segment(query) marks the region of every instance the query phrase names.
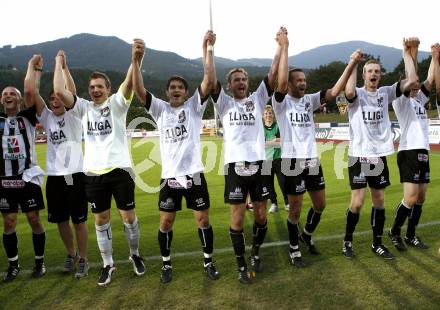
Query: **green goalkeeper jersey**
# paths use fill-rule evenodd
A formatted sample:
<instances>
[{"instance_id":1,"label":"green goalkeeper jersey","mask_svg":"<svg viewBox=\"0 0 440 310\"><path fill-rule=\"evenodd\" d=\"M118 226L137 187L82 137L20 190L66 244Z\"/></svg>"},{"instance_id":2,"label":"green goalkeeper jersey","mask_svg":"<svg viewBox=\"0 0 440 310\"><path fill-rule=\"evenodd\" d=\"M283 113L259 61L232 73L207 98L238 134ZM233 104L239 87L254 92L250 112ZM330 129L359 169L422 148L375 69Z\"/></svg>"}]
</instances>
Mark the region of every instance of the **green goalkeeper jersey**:
<instances>
[{"instance_id":1,"label":"green goalkeeper jersey","mask_svg":"<svg viewBox=\"0 0 440 310\"><path fill-rule=\"evenodd\" d=\"M280 137L280 134L278 125L275 121L271 126L267 127L269 126L264 125L265 141L270 141ZM281 150L280 146L266 146L265 150L266 154L266 160L272 160L281 158Z\"/></svg>"}]
</instances>

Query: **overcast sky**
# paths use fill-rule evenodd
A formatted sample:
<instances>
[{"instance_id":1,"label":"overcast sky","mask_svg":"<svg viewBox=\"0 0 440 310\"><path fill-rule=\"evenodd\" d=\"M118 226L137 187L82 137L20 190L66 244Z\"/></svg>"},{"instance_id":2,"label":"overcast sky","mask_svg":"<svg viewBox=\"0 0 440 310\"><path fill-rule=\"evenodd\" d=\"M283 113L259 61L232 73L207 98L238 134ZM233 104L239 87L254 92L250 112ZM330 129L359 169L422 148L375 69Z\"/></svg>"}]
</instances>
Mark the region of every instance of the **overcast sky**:
<instances>
[{"instance_id":1,"label":"overcast sky","mask_svg":"<svg viewBox=\"0 0 440 310\"><path fill-rule=\"evenodd\" d=\"M439 41L437 6L432 2L401 0L369 0L365 1L347 0L328 1L324 0L212 0L213 28L217 35L216 55L232 59L247 58L272 58L276 47L274 39L276 31L282 25L288 28L290 41L289 56L323 45L355 40L401 48L402 37L417 36L421 39L421 50L429 51L432 43ZM33 44L71 36L80 33L87 33L116 36L128 42L135 37L143 38L148 48L165 51L173 51L184 57L191 58L200 57L202 37L209 27L209 0L77 0L73 1L25 0L2 0L1 7L0 28L2 33L0 37L0 46L10 44L14 46Z\"/></svg>"}]
</instances>

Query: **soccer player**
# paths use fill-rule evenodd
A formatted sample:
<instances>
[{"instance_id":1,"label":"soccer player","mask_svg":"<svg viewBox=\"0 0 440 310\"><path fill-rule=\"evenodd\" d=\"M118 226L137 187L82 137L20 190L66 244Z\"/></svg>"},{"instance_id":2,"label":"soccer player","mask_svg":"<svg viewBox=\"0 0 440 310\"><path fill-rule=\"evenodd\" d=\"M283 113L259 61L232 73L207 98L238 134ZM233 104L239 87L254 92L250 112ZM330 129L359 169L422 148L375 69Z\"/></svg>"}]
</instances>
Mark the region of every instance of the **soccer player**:
<instances>
[{"instance_id":1,"label":"soccer player","mask_svg":"<svg viewBox=\"0 0 440 310\"><path fill-rule=\"evenodd\" d=\"M429 155L429 122L427 112L425 106L429 100L429 96L434 80L440 80L440 75L434 76L436 69L439 65L439 44L431 45L432 58L426 81L420 86L418 82L412 86L412 90L392 102L401 130L399 149L397 156L397 161L399 168L400 176L400 180L403 185L403 198L396 208L394 223L388 234L395 247L400 251L405 251L406 247L401 237L401 227L408 217L408 225L405 238L404 239L406 244L420 249L427 249L428 247L415 233L422 211L422 207L430 178ZM410 49L414 64L416 67L419 41L413 39Z\"/></svg>"},{"instance_id":2,"label":"soccer player","mask_svg":"<svg viewBox=\"0 0 440 310\"><path fill-rule=\"evenodd\" d=\"M8 86L2 90L1 100L5 113L0 115L1 158L0 163L0 210L2 214L4 227L3 234L3 243L9 263L4 282L14 281L20 270L18 255L18 241L16 232L18 208L25 214L32 231L32 238L35 255L35 266L32 273L32 277L40 277L46 274L46 268L44 263L45 231L39 215L39 210L44 209L44 204L41 187L43 182L43 170L37 165L34 138L35 140L35 128L37 121L34 107L19 111L22 103L22 97L20 92L16 87ZM35 66L30 69L41 72L41 67Z\"/></svg>"},{"instance_id":3,"label":"soccer player","mask_svg":"<svg viewBox=\"0 0 440 310\"><path fill-rule=\"evenodd\" d=\"M210 203L207 185L204 175L201 157L200 130L202 126L201 122L210 92L216 86L216 78L214 73L213 48L215 41L215 35L211 30L204 35L203 45L204 77L199 87L192 96L188 99L188 84L181 76L173 76L168 80L166 91L169 102L158 99L145 89L140 69L140 61L144 55L145 45L143 41L139 40L134 43L132 59L134 87L137 95L157 124L160 134L160 146L162 163L161 186L158 203L160 214L160 222L158 234L158 239L163 263L160 280L163 284L172 281L171 246L173 235L173 226L176 216L176 212L181 210L182 198L186 199L187 208L192 209L195 220L198 226L198 233L202 246L204 258L204 269L209 279L216 280L220 277L212 258L213 252L213 229L209 222L209 211Z\"/></svg>"},{"instance_id":4,"label":"soccer player","mask_svg":"<svg viewBox=\"0 0 440 310\"><path fill-rule=\"evenodd\" d=\"M314 255L319 254L311 237L319 223L326 204L325 197L325 182L317 151L315 136L315 126L313 118L314 111L320 109L324 103L334 99L344 87L360 55L360 50L353 53L348 64L336 84L330 89L325 89L313 94L306 94L306 78L304 72L300 69L294 69L288 70L288 58L287 49L282 51L278 75L278 86L277 90L272 98L272 102L277 120L280 128L282 157L282 171L286 176L285 189L290 205L287 223L290 244L289 251L292 265L298 268L305 267L299 247L299 238L307 245L310 253ZM303 202L303 195L308 190L313 205L309 210L306 224L301 234L298 225Z\"/></svg>"},{"instance_id":5,"label":"soccer player","mask_svg":"<svg viewBox=\"0 0 440 310\"><path fill-rule=\"evenodd\" d=\"M47 136L46 169L47 178L46 189L46 195L48 211L48 222L57 223L60 236L67 251L63 272L68 273L73 271L76 261L78 262L75 278L81 278L88 275L87 252L87 240L88 236L86 222L88 209L84 186L82 143L82 128L81 119L75 116L72 111L66 111L62 102L52 92L50 96L50 104L51 110L49 110L39 93L41 71L34 71L34 67L43 68L43 60L42 55L34 55L29 62L27 73L24 85L25 100L27 100L29 105L35 105L38 120L46 130ZM63 57L63 73L70 91L76 95L75 85L68 69L65 54L61 51L57 53ZM79 256L75 249L73 233L69 221L70 217L74 226L78 246Z\"/></svg>"},{"instance_id":6,"label":"soccer player","mask_svg":"<svg viewBox=\"0 0 440 310\"><path fill-rule=\"evenodd\" d=\"M217 112L221 118L224 129L224 137L225 189L224 193L225 203L231 204L231 212L230 235L237 261L239 277L239 281L246 284L251 283L245 258L245 242L243 228L246 208L245 204L247 195L249 192L253 203L255 221L253 227L253 241L251 255L249 259L251 266L255 272L261 272L261 261L259 255L259 249L264 240L267 230L266 200L269 194L262 181L261 174L262 163L265 159L264 142L264 133L262 120L263 110L273 91L278 68L280 51L283 47L279 38L286 32L286 28L281 28L277 34L278 48L268 76L261 83L256 92L248 97L248 74L243 68L234 68L227 74L228 88L232 93L232 97L228 95L219 84L212 96Z\"/></svg>"},{"instance_id":7,"label":"soccer player","mask_svg":"<svg viewBox=\"0 0 440 310\"><path fill-rule=\"evenodd\" d=\"M439 110L440 104L440 78L435 78L436 96L437 104L437 109L440 119L440 108ZM434 63L433 67L434 75L435 77L439 77L440 75L440 65L438 61ZM436 57L438 57L440 62L440 47L439 43L436 43L435 46L435 54L433 54L433 58Z\"/></svg>"},{"instance_id":8,"label":"soccer player","mask_svg":"<svg viewBox=\"0 0 440 310\"><path fill-rule=\"evenodd\" d=\"M125 79L116 94L111 95L111 86L109 78L103 73L95 72L90 75L88 89L92 102L76 96L66 89L62 69L64 61L62 55L57 55L54 76L54 87L55 95L76 115L82 119L85 143L84 163L86 196L91 205L91 210L94 215L97 241L103 261L103 265L98 281L98 286L107 286L111 281L112 275L115 269L112 252L112 233L110 219L111 198L113 195L124 226L124 231L129 244L130 254L129 259L132 263L135 274L141 277L145 272L145 266L139 252L139 241L140 235L138 222L135 211L134 190L135 186L126 133L126 116L133 95L132 86L132 70L130 65Z\"/></svg>"},{"instance_id":9,"label":"soccer player","mask_svg":"<svg viewBox=\"0 0 440 310\"><path fill-rule=\"evenodd\" d=\"M386 156L394 153L393 139L388 112L388 104L411 88L416 81L414 64L411 58L409 46L414 38L404 40L403 48L403 57L408 78L389 86L379 87L381 75L381 67L378 61L370 60L365 63L363 70L364 87L356 88L357 70L353 70L345 89L346 97L349 103L348 107L350 140L348 155L349 155L349 175L351 190L351 199L350 206L347 212L346 229L342 251L345 257L351 259L355 255L352 244L354 231L359 220L360 212L363 207L367 183L370 189L372 202L371 224L373 235L372 251L377 255L385 259L394 259L393 255L382 242L382 236L385 219L384 192L386 187L390 185Z\"/></svg>"},{"instance_id":10,"label":"soccer player","mask_svg":"<svg viewBox=\"0 0 440 310\"><path fill-rule=\"evenodd\" d=\"M285 208L287 211L289 208L288 201L285 192L285 177L281 170L281 157L280 134L278 125L276 121L273 109L271 105L266 105L263 114L263 120L265 139L265 145L266 159L265 164L271 169L269 174L263 176L266 185L270 193L268 197L271 201L271 206L269 209L269 213L277 213L279 208L278 205L277 196L274 184L274 177L276 176L283 195Z\"/></svg>"}]
</instances>

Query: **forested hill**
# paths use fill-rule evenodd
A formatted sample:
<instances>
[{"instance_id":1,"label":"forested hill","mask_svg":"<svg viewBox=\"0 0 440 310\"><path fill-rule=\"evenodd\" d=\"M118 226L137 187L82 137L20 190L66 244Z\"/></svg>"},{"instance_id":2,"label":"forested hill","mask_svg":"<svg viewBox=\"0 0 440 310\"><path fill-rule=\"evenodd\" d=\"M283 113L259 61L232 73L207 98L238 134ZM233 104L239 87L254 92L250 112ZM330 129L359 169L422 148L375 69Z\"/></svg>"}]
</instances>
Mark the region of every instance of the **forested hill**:
<instances>
[{"instance_id":1,"label":"forested hill","mask_svg":"<svg viewBox=\"0 0 440 310\"><path fill-rule=\"evenodd\" d=\"M0 48L0 65L4 68L16 68L20 70L25 69L28 59L34 54L43 54L47 71L53 71L54 57L59 49L66 50L70 67L84 69L125 72L130 62L130 44L114 36L101 36L83 33L66 38L30 45L14 47L7 45ZM289 57L289 65L309 69L313 69L334 61L346 62L351 54L355 49L360 48L365 52L381 59L382 64L387 71L392 71L401 60L401 50L389 47L361 41L351 41L336 44L321 46ZM145 74L159 78L165 78L172 74L178 74L188 77L200 77L202 73L201 59L191 59L185 58L173 52L159 51L147 47L147 51L144 61L143 69ZM253 67L250 71L255 74L264 74L271 63L271 59L252 58L235 60L217 57L216 64L219 74L223 74L230 68L240 66L249 68ZM420 61L430 55L425 52L419 52Z\"/></svg>"}]
</instances>

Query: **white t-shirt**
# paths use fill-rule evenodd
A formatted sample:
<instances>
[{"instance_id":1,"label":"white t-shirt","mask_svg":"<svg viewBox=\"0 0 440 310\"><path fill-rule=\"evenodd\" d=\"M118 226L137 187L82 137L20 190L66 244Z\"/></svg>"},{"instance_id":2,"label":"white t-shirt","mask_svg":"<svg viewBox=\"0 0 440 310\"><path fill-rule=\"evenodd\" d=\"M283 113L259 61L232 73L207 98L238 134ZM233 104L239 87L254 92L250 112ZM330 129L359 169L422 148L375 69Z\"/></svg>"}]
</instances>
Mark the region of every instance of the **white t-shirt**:
<instances>
[{"instance_id":1,"label":"white t-shirt","mask_svg":"<svg viewBox=\"0 0 440 310\"><path fill-rule=\"evenodd\" d=\"M424 105L429 101L429 93L423 86L421 91L419 91L416 97L411 97L401 96L395 100L394 100L392 104L399 122L401 134L400 136L399 151L403 150L422 149L429 150L429 124L428 115Z\"/></svg>"},{"instance_id":2,"label":"white t-shirt","mask_svg":"<svg viewBox=\"0 0 440 310\"><path fill-rule=\"evenodd\" d=\"M352 102L349 102L348 108L350 136L349 155L355 157L377 157L389 155L394 152L393 137L391 130L391 123L389 119L388 109L389 103L393 101L400 93L400 84L396 83L391 86L385 86L381 87L374 92L369 92L364 88L356 88L356 96Z\"/></svg>"},{"instance_id":3,"label":"white t-shirt","mask_svg":"<svg viewBox=\"0 0 440 310\"><path fill-rule=\"evenodd\" d=\"M222 88L217 98L214 98L214 104L218 114L222 122L224 130L224 164L243 161L252 162L265 160L265 139L262 118L264 107L269 100L271 94L264 80L255 92L245 99L236 99L226 94Z\"/></svg>"},{"instance_id":4,"label":"white t-shirt","mask_svg":"<svg viewBox=\"0 0 440 310\"><path fill-rule=\"evenodd\" d=\"M280 93L276 93L272 98L273 107L280 130L282 158L314 158L318 157L315 136L315 127L313 115L313 111L319 109L321 105L321 92L317 92L313 94L307 94L300 98L293 97L288 94L284 95Z\"/></svg>"},{"instance_id":5,"label":"white t-shirt","mask_svg":"<svg viewBox=\"0 0 440 310\"><path fill-rule=\"evenodd\" d=\"M130 101L125 98L121 91L116 92L118 93L112 95L104 103L97 105L90 101L78 97L72 110L77 116L82 118L84 133L85 144L84 167L84 171L99 171L111 168L131 168L132 164L127 142L126 129L126 117Z\"/></svg>"},{"instance_id":6,"label":"white t-shirt","mask_svg":"<svg viewBox=\"0 0 440 310\"><path fill-rule=\"evenodd\" d=\"M52 111L45 107L40 117L37 115L38 120L46 130L47 136L46 169L46 175L67 175L83 171L82 138L82 126L81 119L76 116L72 111L66 111L62 116L56 116Z\"/></svg>"},{"instance_id":7,"label":"white t-shirt","mask_svg":"<svg viewBox=\"0 0 440 310\"><path fill-rule=\"evenodd\" d=\"M152 96L149 112L157 124L160 134L160 145L162 165L162 172L161 177L163 179L189 175L203 171L204 169L201 158L200 132L202 125L202 117L207 105L207 101L201 102L199 91L197 89L193 96L184 102L184 104L178 107L173 107L167 102Z\"/></svg>"}]
</instances>

